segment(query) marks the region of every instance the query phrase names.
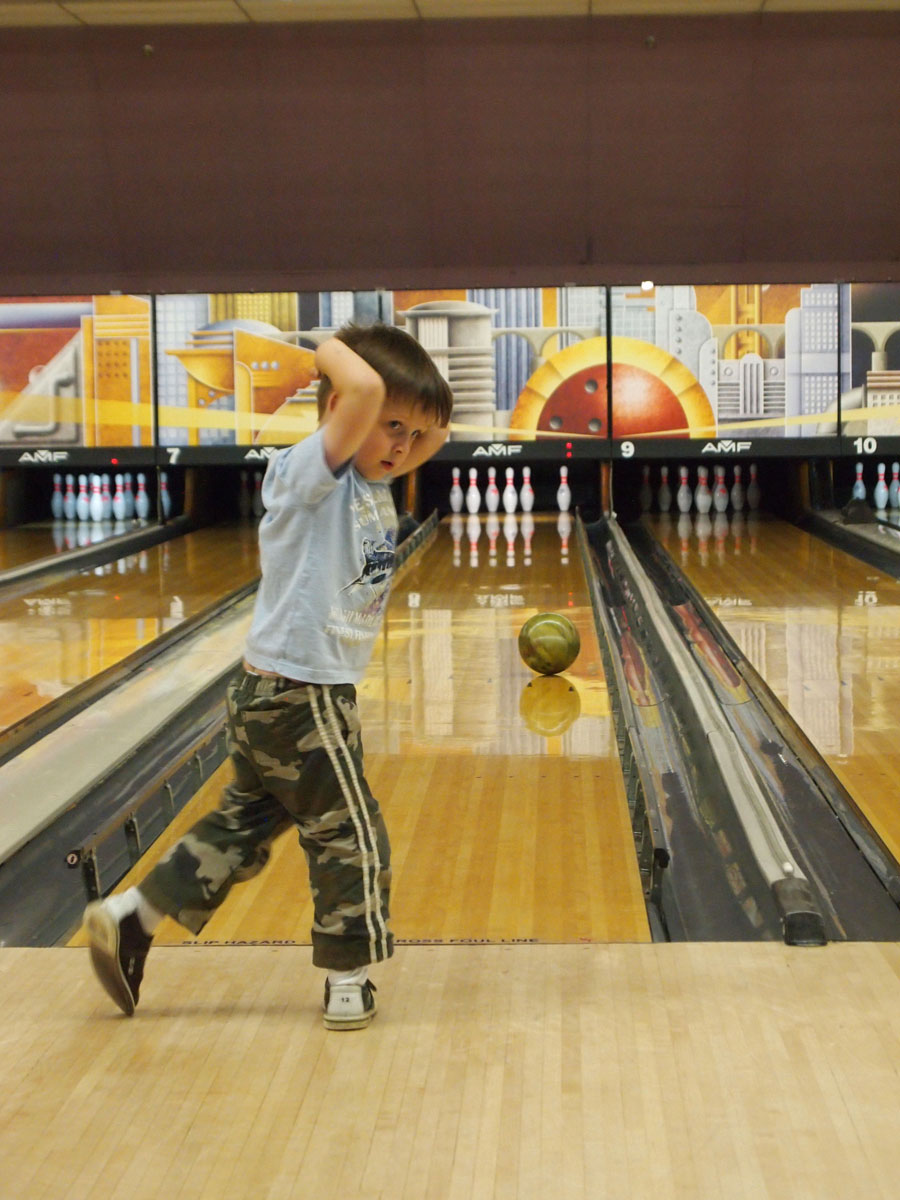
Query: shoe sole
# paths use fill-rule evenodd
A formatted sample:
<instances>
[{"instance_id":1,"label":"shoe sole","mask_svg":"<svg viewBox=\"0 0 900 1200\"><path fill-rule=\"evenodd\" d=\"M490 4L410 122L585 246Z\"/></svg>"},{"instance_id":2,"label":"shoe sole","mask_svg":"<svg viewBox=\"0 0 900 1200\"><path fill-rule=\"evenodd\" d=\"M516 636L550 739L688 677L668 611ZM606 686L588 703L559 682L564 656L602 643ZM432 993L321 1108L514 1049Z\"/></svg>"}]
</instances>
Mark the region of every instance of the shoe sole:
<instances>
[{"instance_id":1,"label":"shoe sole","mask_svg":"<svg viewBox=\"0 0 900 1200\"><path fill-rule=\"evenodd\" d=\"M367 1027L376 1015L374 1009L356 1017L342 1019L330 1017L327 1013L323 1017L323 1022L326 1029L334 1031L348 1031L361 1029Z\"/></svg>"},{"instance_id":2,"label":"shoe sole","mask_svg":"<svg viewBox=\"0 0 900 1200\"><path fill-rule=\"evenodd\" d=\"M105 991L127 1017L133 1016L135 1009L134 999L122 972L119 960L119 926L98 900L88 905L84 913L83 924L90 941L90 955L93 968Z\"/></svg>"}]
</instances>

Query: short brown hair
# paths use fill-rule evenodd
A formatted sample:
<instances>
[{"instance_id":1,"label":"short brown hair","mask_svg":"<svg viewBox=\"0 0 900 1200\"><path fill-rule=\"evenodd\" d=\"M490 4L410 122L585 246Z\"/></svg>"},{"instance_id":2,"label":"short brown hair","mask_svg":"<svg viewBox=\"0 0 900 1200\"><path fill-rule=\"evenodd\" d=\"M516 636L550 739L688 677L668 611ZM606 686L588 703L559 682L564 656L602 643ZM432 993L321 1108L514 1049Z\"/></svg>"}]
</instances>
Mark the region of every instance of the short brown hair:
<instances>
[{"instance_id":1,"label":"short brown hair","mask_svg":"<svg viewBox=\"0 0 900 1200\"><path fill-rule=\"evenodd\" d=\"M335 336L354 351L380 375L384 382L387 396L393 400L404 400L419 407L442 428L449 424L453 403L451 389L424 348L409 334L395 326L380 322L364 326L351 323L342 327ZM317 391L318 413L323 416L328 398L334 388L327 376L321 375Z\"/></svg>"}]
</instances>

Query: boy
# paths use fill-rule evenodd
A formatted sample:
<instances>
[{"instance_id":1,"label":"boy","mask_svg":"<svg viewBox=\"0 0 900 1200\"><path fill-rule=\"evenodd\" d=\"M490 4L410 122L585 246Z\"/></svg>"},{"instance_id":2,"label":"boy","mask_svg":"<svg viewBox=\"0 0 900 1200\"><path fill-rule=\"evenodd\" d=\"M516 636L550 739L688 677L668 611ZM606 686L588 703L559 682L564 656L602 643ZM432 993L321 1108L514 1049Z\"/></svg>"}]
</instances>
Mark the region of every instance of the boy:
<instances>
[{"instance_id":1,"label":"boy","mask_svg":"<svg viewBox=\"0 0 900 1200\"><path fill-rule=\"evenodd\" d=\"M366 783L354 686L366 668L386 604L395 550L397 519L388 481L426 462L447 439L452 392L421 345L394 326L346 327L317 350L319 427L308 439L272 456L262 488L266 512L258 530L262 576L241 672L228 688L229 746L235 774L217 809L199 820L137 887L87 906L84 918L94 969L107 992L126 1015L133 1015L153 931L167 913L197 935L235 882L263 869L274 837L294 822L307 858L315 912L312 934L314 964L327 969L323 1023L330 1029L356 1029L368 1025L377 1010L367 966L392 955L392 936L387 927L390 878L389 843L380 810Z\"/></svg>"}]
</instances>

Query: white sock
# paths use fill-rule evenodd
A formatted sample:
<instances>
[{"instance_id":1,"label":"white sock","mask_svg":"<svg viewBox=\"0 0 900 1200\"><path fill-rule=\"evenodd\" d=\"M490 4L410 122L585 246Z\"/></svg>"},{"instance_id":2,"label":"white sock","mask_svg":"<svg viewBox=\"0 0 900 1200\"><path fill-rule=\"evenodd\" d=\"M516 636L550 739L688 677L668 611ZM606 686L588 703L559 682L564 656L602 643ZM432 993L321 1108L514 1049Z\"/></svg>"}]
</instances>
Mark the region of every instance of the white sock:
<instances>
[{"instance_id":1,"label":"white sock","mask_svg":"<svg viewBox=\"0 0 900 1200\"><path fill-rule=\"evenodd\" d=\"M112 915L119 920L132 913L137 913L141 925L147 935L152 936L165 914L159 911L147 901L137 887L131 887L122 893L109 896L105 902Z\"/></svg>"},{"instance_id":2,"label":"white sock","mask_svg":"<svg viewBox=\"0 0 900 1200\"><path fill-rule=\"evenodd\" d=\"M367 982L368 974L368 966L367 964L350 971L328 970L328 981L331 986L348 985L362 985Z\"/></svg>"}]
</instances>

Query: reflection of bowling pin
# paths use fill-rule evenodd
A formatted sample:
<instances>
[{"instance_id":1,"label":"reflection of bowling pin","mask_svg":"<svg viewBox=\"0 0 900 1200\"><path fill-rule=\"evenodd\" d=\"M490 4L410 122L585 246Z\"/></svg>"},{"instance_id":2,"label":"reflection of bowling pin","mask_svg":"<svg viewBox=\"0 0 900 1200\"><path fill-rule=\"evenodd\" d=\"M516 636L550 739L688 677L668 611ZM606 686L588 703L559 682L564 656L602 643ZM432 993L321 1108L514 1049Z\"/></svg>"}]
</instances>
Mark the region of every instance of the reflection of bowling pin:
<instances>
[{"instance_id":1,"label":"reflection of bowling pin","mask_svg":"<svg viewBox=\"0 0 900 1200\"><path fill-rule=\"evenodd\" d=\"M558 507L561 512L567 512L571 504L571 493L568 481L568 469L565 465L560 468L560 484L557 490L557 503Z\"/></svg>"},{"instance_id":2,"label":"reflection of bowling pin","mask_svg":"<svg viewBox=\"0 0 900 1200\"><path fill-rule=\"evenodd\" d=\"M697 519L695 528L698 540L701 564L704 566L708 565L709 558L708 549L708 545L709 537L712 531L712 523L707 511L700 514Z\"/></svg>"},{"instance_id":3,"label":"reflection of bowling pin","mask_svg":"<svg viewBox=\"0 0 900 1200\"><path fill-rule=\"evenodd\" d=\"M477 513L479 509L481 499L477 484L477 470L474 468L469 468L469 482L465 497L467 510L471 514Z\"/></svg>"},{"instance_id":4,"label":"reflection of bowling pin","mask_svg":"<svg viewBox=\"0 0 900 1200\"><path fill-rule=\"evenodd\" d=\"M724 561L725 553L725 540L727 536L729 528L728 518L724 511L717 511L713 524L713 535L715 539L717 559L720 563Z\"/></svg>"},{"instance_id":5,"label":"reflection of bowling pin","mask_svg":"<svg viewBox=\"0 0 900 1200\"><path fill-rule=\"evenodd\" d=\"M519 502L524 513L531 513L534 505L534 494L531 482L531 468L525 465L522 470L523 481L519 496Z\"/></svg>"},{"instance_id":6,"label":"reflection of bowling pin","mask_svg":"<svg viewBox=\"0 0 900 1200\"><path fill-rule=\"evenodd\" d=\"M452 469L452 483L449 496L450 509L454 513L458 513L462 511L464 497L462 489L460 485L460 470L457 466Z\"/></svg>"},{"instance_id":7,"label":"reflection of bowling pin","mask_svg":"<svg viewBox=\"0 0 900 1200\"><path fill-rule=\"evenodd\" d=\"M135 511L136 515L140 520L144 520L148 517L150 509L149 498L146 491L146 480L143 473L138 473L137 478L138 491L135 500Z\"/></svg>"},{"instance_id":8,"label":"reflection of bowling pin","mask_svg":"<svg viewBox=\"0 0 900 1200\"><path fill-rule=\"evenodd\" d=\"M534 519L530 512L527 512L522 515L521 526L524 546L523 547L523 561L525 566L530 566L532 561L532 541L534 530Z\"/></svg>"},{"instance_id":9,"label":"reflection of bowling pin","mask_svg":"<svg viewBox=\"0 0 900 1200\"><path fill-rule=\"evenodd\" d=\"M668 513L671 507L672 499L671 489L668 482L668 473L669 469L667 465L663 465L660 470L661 482L657 497L658 506L661 513Z\"/></svg>"},{"instance_id":10,"label":"reflection of bowling pin","mask_svg":"<svg viewBox=\"0 0 900 1200\"><path fill-rule=\"evenodd\" d=\"M728 491L725 482L725 466L715 466L715 485L713 491L713 505L717 513L724 513L727 509L729 500Z\"/></svg>"},{"instance_id":11,"label":"reflection of bowling pin","mask_svg":"<svg viewBox=\"0 0 900 1200\"><path fill-rule=\"evenodd\" d=\"M734 465L734 480L730 496L732 506L735 512L739 512L743 509L744 503L744 493L741 479L742 473L742 469L740 465Z\"/></svg>"},{"instance_id":12,"label":"reflection of bowling pin","mask_svg":"<svg viewBox=\"0 0 900 1200\"><path fill-rule=\"evenodd\" d=\"M657 527L659 539L664 549L668 550L672 526L672 521L671 517L667 511L662 511L660 515Z\"/></svg>"},{"instance_id":13,"label":"reflection of bowling pin","mask_svg":"<svg viewBox=\"0 0 900 1200\"><path fill-rule=\"evenodd\" d=\"M734 543L734 556L741 556L742 540L744 529L744 517L742 511L735 513L732 519L731 526L731 530Z\"/></svg>"},{"instance_id":14,"label":"reflection of bowling pin","mask_svg":"<svg viewBox=\"0 0 900 1200\"><path fill-rule=\"evenodd\" d=\"M463 530L463 522L462 517L458 514L454 514L451 519L450 528L451 534L453 541L453 562L455 566L459 566L461 556L460 549Z\"/></svg>"},{"instance_id":15,"label":"reflection of bowling pin","mask_svg":"<svg viewBox=\"0 0 900 1200\"><path fill-rule=\"evenodd\" d=\"M514 468L508 467L505 474L506 481L503 493L503 502L504 510L508 513L515 513L518 503L518 495L514 481Z\"/></svg>"},{"instance_id":16,"label":"reflection of bowling pin","mask_svg":"<svg viewBox=\"0 0 900 1200\"><path fill-rule=\"evenodd\" d=\"M885 511L887 504L889 491L887 483L885 481L885 463L877 463L878 479L873 492L874 505L877 511Z\"/></svg>"},{"instance_id":17,"label":"reflection of bowling pin","mask_svg":"<svg viewBox=\"0 0 900 1200\"><path fill-rule=\"evenodd\" d=\"M252 514L252 502L249 485L249 476L247 470L241 470L239 476L239 484L238 507L240 518L246 520L250 518Z\"/></svg>"},{"instance_id":18,"label":"reflection of bowling pin","mask_svg":"<svg viewBox=\"0 0 900 1200\"><path fill-rule=\"evenodd\" d=\"M698 513L705 515L709 513L712 502L712 496L708 484L708 470L704 465L698 468L698 483L694 493L694 503Z\"/></svg>"},{"instance_id":19,"label":"reflection of bowling pin","mask_svg":"<svg viewBox=\"0 0 900 1200\"><path fill-rule=\"evenodd\" d=\"M652 491L650 481L650 466L645 464L642 468L642 483L639 492L639 499L640 507L642 512L648 512L652 505Z\"/></svg>"},{"instance_id":20,"label":"reflection of bowling pin","mask_svg":"<svg viewBox=\"0 0 900 1200\"><path fill-rule=\"evenodd\" d=\"M889 488L889 506L893 509L900 508L900 463L894 462L892 465L892 481Z\"/></svg>"},{"instance_id":21,"label":"reflection of bowling pin","mask_svg":"<svg viewBox=\"0 0 900 1200\"><path fill-rule=\"evenodd\" d=\"M557 528L561 542L560 561L564 564L568 563L568 544L572 526L572 520L571 515L564 511L560 513L557 524Z\"/></svg>"},{"instance_id":22,"label":"reflection of bowling pin","mask_svg":"<svg viewBox=\"0 0 900 1200\"><path fill-rule=\"evenodd\" d=\"M749 470L750 478L746 496L748 508L752 511L756 511L759 507L760 501L760 490L757 478L757 469L756 464L750 464Z\"/></svg>"},{"instance_id":23,"label":"reflection of bowling pin","mask_svg":"<svg viewBox=\"0 0 900 1200\"><path fill-rule=\"evenodd\" d=\"M518 528L516 516L508 512L504 519L503 526L503 530L507 545L507 566L515 566L515 542Z\"/></svg>"},{"instance_id":24,"label":"reflection of bowling pin","mask_svg":"<svg viewBox=\"0 0 900 1200\"><path fill-rule=\"evenodd\" d=\"M66 520L71 521L75 519L76 515L76 498L74 488L74 475L68 473L65 477L66 485L66 489L63 500L63 514Z\"/></svg>"},{"instance_id":25,"label":"reflection of bowling pin","mask_svg":"<svg viewBox=\"0 0 900 1200\"><path fill-rule=\"evenodd\" d=\"M757 553L757 542L759 527L759 519L752 510L747 522L747 530L749 537L751 556Z\"/></svg>"},{"instance_id":26,"label":"reflection of bowling pin","mask_svg":"<svg viewBox=\"0 0 900 1200\"><path fill-rule=\"evenodd\" d=\"M489 541L489 562L491 566L496 566L496 545L500 530L500 522L496 512L489 514L486 523L486 530Z\"/></svg>"},{"instance_id":27,"label":"reflection of bowling pin","mask_svg":"<svg viewBox=\"0 0 900 1200\"><path fill-rule=\"evenodd\" d=\"M88 520L90 513L90 501L87 490L87 476L83 474L78 475L79 492L76 501L76 515L79 520L84 521Z\"/></svg>"},{"instance_id":28,"label":"reflection of bowling pin","mask_svg":"<svg viewBox=\"0 0 900 1200\"><path fill-rule=\"evenodd\" d=\"M104 504L101 489L101 477L97 474L92 474L90 478L91 485L90 508L90 517L92 521L99 522L103 520Z\"/></svg>"},{"instance_id":29,"label":"reflection of bowling pin","mask_svg":"<svg viewBox=\"0 0 900 1200\"><path fill-rule=\"evenodd\" d=\"M64 514L64 499L62 491L62 475L58 473L53 473L53 489L51 499L51 514L54 521L60 521Z\"/></svg>"},{"instance_id":30,"label":"reflection of bowling pin","mask_svg":"<svg viewBox=\"0 0 900 1200\"><path fill-rule=\"evenodd\" d=\"M478 566L478 543L481 531L480 517L471 512L467 519L466 529L469 542L470 552L470 566Z\"/></svg>"},{"instance_id":31,"label":"reflection of bowling pin","mask_svg":"<svg viewBox=\"0 0 900 1200\"><path fill-rule=\"evenodd\" d=\"M488 482L485 493L485 504L486 508L489 513L497 513L500 503L500 494L496 484L496 469L493 467L488 467Z\"/></svg>"},{"instance_id":32,"label":"reflection of bowling pin","mask_svg":"<svg viewBox=\"0 0 900 1200\"><path fill-rule=\"evenodd\" d=\"M679 466L680 484L676 496L676 502L680 513L685 514L689 513L692 507L693 499L689 483L688 470L686 466Z\"/></svg>"},{"instance_id":33,"label":"reflection of bowling pin","mask_svg":"<svg viewBox=\"0 0 900 1200\"><path fill-rule=\"evenodd\" d=\"M856 478L852 490L852 499L866 500L866 489L863 477L863 462L857 462L856 467Z\"/></svg>"},{"instance_id":34,"label":"reflection of bowling pin","mask_svg":"<svg viewBox=\"0 0 900 1200\"><path fill-rule=\"evenodd\" d=\"M689 557L690 547L690 540L693 528L693 523L689 513L683 511L679 517L677 525L677 531L680 541L681 561L683 565L687 563Z\"/></svg>"}]
</instances>

